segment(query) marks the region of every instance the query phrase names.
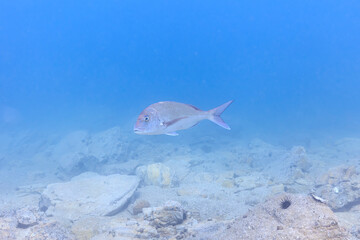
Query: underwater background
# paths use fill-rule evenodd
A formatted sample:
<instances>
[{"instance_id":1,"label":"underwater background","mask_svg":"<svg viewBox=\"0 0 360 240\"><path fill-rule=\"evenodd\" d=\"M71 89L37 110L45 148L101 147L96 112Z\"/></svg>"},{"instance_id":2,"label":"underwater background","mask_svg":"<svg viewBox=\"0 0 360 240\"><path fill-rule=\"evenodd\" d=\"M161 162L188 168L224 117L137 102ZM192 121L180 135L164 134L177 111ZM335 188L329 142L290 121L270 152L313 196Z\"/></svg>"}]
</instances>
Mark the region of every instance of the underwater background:
<instances>
[{"instance_id":1,"label":"underwater background","mask_svg":"<svg viewBox=\"0 0 360 240\"><path fill-rule=\"evenodd\" d=\"M360 239L360 172L360 133L360 1L237 1L233 0L219 1L130 1L126 0L80 1L4 1L0 2L0 226L0 239L26 239L36 233L35 239L108 239L109 232L119 239L169 239L180 236L185 239L218 239L232 239L240 233L214 230L208 237L202 229L218 229L229 224L235 229L241 229L257 219L268 219L256 206L282 211L290 200L290 207L307 201L312 211L340 223L334 238L307 235L308 239ZM203 110L209 110L231 100L235 102L221 115L232 131L225 130L206 120L192 128L179 132L179 137L134 135L133 126L140 112L150 104L161 101L173 101L191 104ZM78 199L79 203L91 184L107 193L131 186L130 194L116 210L91 205L95 212L83 212L74 208L60 189L70 189L70 195L81 189L85 191ZM187 217L172 223L154 223L154 212L170 207ZM259 229L267 224L252 228L265 235L241 235L245 239L270 239L273 230ZM254 206L254 210L241 226L228 222L240 217ZM293 224L300 228L318 215L303 216L304 223ZM109 185L96 185L101 177L107 178ZM64 203L60 210L55 208L57 199ZM122 230L113 227L114 222L123 226ZM297 228L284 224L283 229ZM330 236L333 230L323 229ZM108 196L111 201L120 197ZM71 228L68 221L77 223ZM284 235L286 239L293 239L291 235ZM55 196L49 193L62 192ZM292 222L287 218L281 222Z\"/></svg>"},{"instance_id":2,"label":"underwater background","mask_svg":"<svg viewBox=\"0 0 360 240\"><path fill-rule=\"evenodd\" d=\"M147 1L50 1L2 1L0 11L0 68L0 89L3 129L22 127L26 128L69 129L83 128L96 130L118 125L131 129L133 121L143 108L154 102L168 100L190 103L202 109L209 109L232 99L236 101L227 112L229 125L233 126L233 135L243 132L275 135L279 136L303 134L310 138L315 134L321 133L329 135L358 135L360 128L359 94L360 84L360 21L359 12L360 4L356 1L339 2L335 1L255 1L251 2L233 1Z\"/></svg>"}]
</instances>

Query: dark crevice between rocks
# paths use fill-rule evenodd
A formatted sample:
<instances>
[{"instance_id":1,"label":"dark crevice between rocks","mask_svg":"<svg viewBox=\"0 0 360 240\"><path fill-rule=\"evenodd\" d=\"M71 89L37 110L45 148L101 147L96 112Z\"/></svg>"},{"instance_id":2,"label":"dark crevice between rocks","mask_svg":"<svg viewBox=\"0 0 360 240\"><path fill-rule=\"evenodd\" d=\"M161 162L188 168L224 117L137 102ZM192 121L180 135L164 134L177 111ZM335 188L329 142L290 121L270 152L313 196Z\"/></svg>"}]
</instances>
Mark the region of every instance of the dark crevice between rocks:
<instances>
[{"instance_id":1,"label":"dark crevice between rocks","mask_svg":"<svg viewBox=\"0 0 360 240\"><path fill-rule=\"evenodd\" d=\"M46 197L42 196L41 197L39 203L39 210L43 212L46 212L49 207L50 207L51 203L50 199Z\"/></svg>"},{"instance_id":2,"label":"dark crevice between rocks","mask_svg":"<svg viewBox=\"0 0 360 240\"><path fill-rule=\"evenodd\" d=\"M132 198L129 198L122 207L116 209L104 215L107 216L113 216L121 212L127 208L132 201Z\"/></svg>"},{"instance_id":3,"label":"dark crevice between rocks","mask_svg":"<svg viewBox=\"0 0 360 240\"><path fill-rule=\"evenodd\" d=\"M358 198L353 201L347 204L340 208L333 210L335 212L345 212L350 211L351 208L355 206L360 204L360 198Z\"/></svg>"},{"instance_id":4,"label":"dark crevice between rocks","mask_svg":"<svg viewBox=\"0 0 360 240\"><path fill-rule=\"evenodd\" d=\"M33 226L39 224L36 222L29 224L18 223L16 227L22 229L26 229Z\"/></svg>"}]
</instances>

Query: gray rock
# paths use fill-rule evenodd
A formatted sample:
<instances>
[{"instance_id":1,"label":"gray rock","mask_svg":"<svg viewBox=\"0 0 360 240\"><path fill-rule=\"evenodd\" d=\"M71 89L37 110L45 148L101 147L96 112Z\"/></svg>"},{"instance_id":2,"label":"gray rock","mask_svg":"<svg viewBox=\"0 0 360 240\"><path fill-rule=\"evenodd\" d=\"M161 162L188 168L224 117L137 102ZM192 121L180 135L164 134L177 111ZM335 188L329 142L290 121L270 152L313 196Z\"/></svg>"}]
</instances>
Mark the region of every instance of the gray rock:
<instances>
[{"instance_id":1,"label":"gray rock","mask_svg":"<svg viewBox=\"0 0 360 240\"><path fill-rule=\"evenodd\" d=\"M360 239L360 225L358 224L354 225L351 229L351 233L356 239Z\"/></svg>"},{"instance_id":2,"label":"gray rock","mask_svg":"<svg viewBox=\"0 0 360 240\"><path fill-rule=\"evenodd\" d=\"M61 225L57 222L46 222L34 226L34 227L30 228L30 229L29 233L22 239L29 240L37 239L41 240L43 239L50 240L74 240L76 239L74 235L67 229L63 226Z\"/></svg>"},{"instance_id":3,"label":"gray rock","mask_svg":"<svg viewBox=\"0 0 360 240\"><path fill-rule=\"evenodd\" d=\"M308 172L312 165L309 161L307 156L305 148L301 146L294 146L291 150L290 158L291 158L293 163L292 167L300 169L303 172Z\"/></svg>"},{"instance_id":4,"label":"gray rock","mask_svg":"<svg viewBox=\"0 0 360 240\"><path fill-rule=\"evenodd\" d=\"M130 212L134 215L136 215L140 213L142 213L143 208L148 208L150 207L150 203L146 200L142 199L142 200L140 199L138 200L136 200L134 204L132 204L130 208Z\"/></svg>"},{"instance_id":5,"label":"gray rock","mask_svg":"<svg viewBox=\"0 0 360 240\"><path fill-rule=\"evenodd\" d=\"M82 158L84 158L88 152L88 147L90 136L88 132L82 131L77 131L72 133L71 133L66 136L58 143L50 149L46 151L45 156L47 155L55 161L57 161L62 169L68 172L72 172L80 162Z\"/></svg>"},{"instance_id":6,"label":"gray rock","mask_svg":"<svg viewBox=\"0 0 360 240\"><path fill-rule=\"evenodd\" d=\"M59 165L61 170L68 175L72 176L87 171L93 171L97 170L105 163L111 163L124 162L127 160L127 156L129 152L129 143L127 138L119 128L115 127L95 134L90 134L84 131L77 131L69 134L63 138L55 145L48 149L43 155L56 161Z\"/></svg>"},{"instance_id":7,"label":"gray rock","mask_svg":"<svg viewBox=\"0 0 360 240\"><path fill-rule=\"evenodd\" d=\"M144 219L150 221L150 225L154 226L157 228L170 226L174 226L183 222L186 217L186 214L180 203L175 201L169 201L164 204L164 206L152 208L144 208L143 211L144 215Z\"/></svg>"},{"instance_id":8,"label":"gray rock","mask_svg":"<svg viewBox=\"0 0 360 240\"><path fill-rule=\"evenodd\" d=\"M45 213L48 215L53 215L74 220L84 215L107 216L114 215L122 211L134 193L139 183L139 179L135 176L121 175L117 174L106 176L102 176L95 173L87 172L73 178L69 182L49 184L42 194L42 199L48 199L49 206Z\"/></svg>"},{"instance_id":9,"label":"gray rock","mask_svg":"<svg viewBox=\"0 0 360 240\"><path fill-rule=\"evenodd\" d=\"M246 163L250 164L251 167L260 170L265 174L267 174L273 178L275 182L282 183L293 183L296 179L303 178L310 172L312 166L311 159L312 156L309 156L306 152L305 148L301 146L294 146L290 151L280 146L274 146L257 139L252 141L249 145L247 149L244 149L244 151L239 153L239 157ZM283 174L279 174L280 171Z\"/></svg>"},{"instance_id":10,"label":"gray rock","mask_svg":"<svg viewBox=\"0 0 360 240\"><path fill-rule=\"evenodd\" d=\"M339 225L337 218L327 205L315 201L312 197L304 195L294 195L286 194L270 198L265 202L258 205L244 216L229 222L220 222L198 225L189 230L188 239L204 239L218 240L222 239L233 240L242 239L257 240L280 239L314 239L341 240L350 239L350 235L348 231ZM283 203L289 200L288 204Z\"/></svg>"},{"instance_id":11,"label":"gray rock","mask_svg":"<svg viewBox=\"0 0 360 240\"><path fill-rule=\"evenodd\" d=\"M51 240L76 240L75 236L65 227L61 225L57 222L50 219L46 219L41 212L34 208L26 207L22 208L4 212L0 212L0 239L13 240L23 239L26 240L44 240L42 239Z\"/></svg>"},{"instance_id":12,"label":"gray rock","mask_svg":"<svg viewBox=\"0 0 360 240\"><path fill-rule=\"evenodd\" d=\"M315 190L315 194L326 200L329 206L334 210L338 211L345 210L352 207L357 204L360 204L360 174L356 170L356 166L340 166L335 168L331 169L325 174L317 180Z\"/></svg>"},{"instance_id":13,"label":"gray rock","mask_svg":"<svg viewBox=\"0 0 360 240\"><path fill-rule=\"evenodd\" d=\"M16 210L17 228L21 228L25 229L33 226L37 224L41 220L41 216L42 214L38 212L38 210L33 208L23 207L25 208L18 209Z\"/></svg>"}]
</instances>

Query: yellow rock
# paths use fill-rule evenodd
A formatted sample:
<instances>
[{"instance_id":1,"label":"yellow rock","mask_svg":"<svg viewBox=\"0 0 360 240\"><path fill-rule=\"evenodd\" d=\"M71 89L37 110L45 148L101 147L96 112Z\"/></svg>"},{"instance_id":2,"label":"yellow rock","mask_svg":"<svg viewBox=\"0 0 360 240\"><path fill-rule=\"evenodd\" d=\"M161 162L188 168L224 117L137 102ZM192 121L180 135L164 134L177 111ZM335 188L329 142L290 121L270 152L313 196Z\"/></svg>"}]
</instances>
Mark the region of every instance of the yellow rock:
<instances>
[{"instance_id":1,"label":"yellow rock","mask_svg":"<svg viewBox=\"0 0 360 240\"><path fill-rule=\"evenodd\" d=\"M171 182L171 177L170 168L168 167L166 167L166 171L163 171L162 174L162 185L165 186L170 186Z\"/></svg>"},{"instance_id":2,"label":"yellow rock","mask_svg":"<svg viewBox=\"0 0 360 240\"><path fill-rule=\"evenodd\" d=\"M147 170L147 177L150 183L154 185L158 185L157 184L159 180L160 175L160 171L161 165L159 163L155 163L155 164L148 165Z\"/></svg>"},{"instance_id":3,"label":"yellow rock","mask_svg":"<svg viewBox=\"0 0 360 240\"><path fill-rule=\"evenodd\" d=\"M156 164L151 164L147 166L147 171L146 182L147 184L163 186L165 187L170 186L171 182L171 173L170 168L165 165L161 163L154 163Z\"/></svg>"},{"instance_id":4,"label":"yellow rock","mask_svg":"<svg viewBox=\"0 0 360 240\"><path fill-rule=\"evenodd\" d=\"M234 181L229 179L226 179L222 182L222 186L226 188L233 188L234 186Z\"/></svg>"}]
</instances>

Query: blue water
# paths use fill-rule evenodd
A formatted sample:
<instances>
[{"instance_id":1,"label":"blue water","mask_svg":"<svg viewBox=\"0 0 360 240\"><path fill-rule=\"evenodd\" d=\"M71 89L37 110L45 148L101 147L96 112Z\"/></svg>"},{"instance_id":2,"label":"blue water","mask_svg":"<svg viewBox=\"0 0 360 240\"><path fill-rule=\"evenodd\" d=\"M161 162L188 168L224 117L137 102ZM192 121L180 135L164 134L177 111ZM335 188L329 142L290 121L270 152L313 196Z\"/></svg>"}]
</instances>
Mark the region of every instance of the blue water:
<instances>
[{"instance_id":1,"label":"blue water","mask_svg":"<svg viewBox=\"0 0 360 240\"><path fill-rule=\"evenodd\" d=\"M360 219L359 209L360 149L360 1L310 0L279 1L189 0L174 1L102 0L0 0L0 240L7 234L15 239L40 238L57 235L59 239L69 239L56 227L62 227L85 239L86 235L115 237L125 233L127 237L158 233L163 234L192 234L191 226L203 228L203 233L213 233L206 225L218 221L234 219L241 223L252 222L270 229L310 236L331 222L327 235L341 237L336 231L339 226L355 234L360 233L356 219ZM204 121L192 128L180 131L177 137L136 135L132 129L139 113L150 104L160 101L174 101L191 104L203 110L211 109L231 100L235 100L221 116L232 130L226 130L209 121ZM176 201L187 211L186 223L158 232L142 214L135 216L133 205L138 200L146 200L150 207L160 207L168 200ZM339 225L329 209L317 216L308 204L296 199L294 193L306 194L313 193L340 215ZM297 231L303 224L281 218L290 212L281 212L281 202L295 199L290 211L316 217L307 221L313 225ZM291 194L275 201L271 208L259 207L273 215L267 217L244 213L276 194ZM261 235L264 231L245 224L247 229L236 231L227 222L213 227L238 234L254 231ZM117 216L104 218L99 209L105 206L107 212L119 202L125 202ZM110 179L112 174L127 184L103 180L95 180L94 174L102 175L101 179ZM132 186L120 175L129 175L141 184ZM78 185L70 179L83 173L84 184ZM272 228L259 221L276 220ZM31 207L32 215L18 209ZM60 183L58 190L52 191L52 183ZM24 225L21 221L32 221L35 215L40 218ZM166 213L166 219L180 215ZM321 210L326 206L316 203Z\"/></svg>"},{"instance_id":2,"label":"blue water","mask_svg":"<svg viewBox=\"0 0 360 240\"><path fill-rule=\"evenodd\" d=\"M224 119L233 129L232 134L259 135L287 137L298 135L309 137L324 134L328 136L360 136L360 3L354 0L344 1L134 1L69 1L5 1L0 2L0 89L1 129L39 129L68 131L76 129L101 130L116 126L131 130L137 115L148 105L156 101L169 100L190 103L202 109L209 109L234 98L234 103L224 114ZM183 133L191 136L191 131L205 131L218 127L208 122Z\"/></svg>"}]
</instances>

